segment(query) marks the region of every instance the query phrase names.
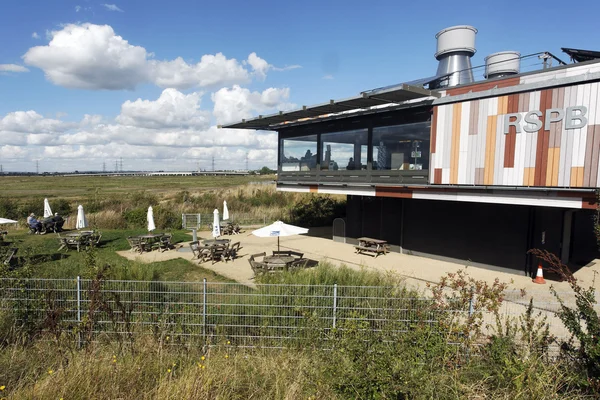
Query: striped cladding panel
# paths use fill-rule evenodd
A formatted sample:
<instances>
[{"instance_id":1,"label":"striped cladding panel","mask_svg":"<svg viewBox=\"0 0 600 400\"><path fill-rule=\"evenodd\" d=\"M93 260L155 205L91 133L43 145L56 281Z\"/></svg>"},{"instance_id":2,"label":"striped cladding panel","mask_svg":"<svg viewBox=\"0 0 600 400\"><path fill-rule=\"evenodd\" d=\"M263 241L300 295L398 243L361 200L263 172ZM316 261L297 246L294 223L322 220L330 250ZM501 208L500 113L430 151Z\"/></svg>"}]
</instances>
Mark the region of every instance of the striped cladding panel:
<instances>
[{"instance_id":1,"label":"striped cladding panel","mask_svg":"<svg viewBox=\"0 0 600 400\"><path fill-rule=\"evenodd\" d=\"M434 108L431 147L431 166L430 183L437 184L560 187L600 187L600 139L600 83L595 82L578 85L553 88L441 105ZM581 127L567 129L567 108L586 106L585 126L581 120L574 121ZM525 123L526 114L535 110L539 111L541 116L529 114L529 119L538 119L542 127L535 131L536 123ZM521 132L517 134L517 128L510 124L519 118L514 114L519 114L521 119ZM557 109L562 111L546 112L551 109ZM526 132L524 128L528 128L531 132Z\"/></svg>"}]
</instances>

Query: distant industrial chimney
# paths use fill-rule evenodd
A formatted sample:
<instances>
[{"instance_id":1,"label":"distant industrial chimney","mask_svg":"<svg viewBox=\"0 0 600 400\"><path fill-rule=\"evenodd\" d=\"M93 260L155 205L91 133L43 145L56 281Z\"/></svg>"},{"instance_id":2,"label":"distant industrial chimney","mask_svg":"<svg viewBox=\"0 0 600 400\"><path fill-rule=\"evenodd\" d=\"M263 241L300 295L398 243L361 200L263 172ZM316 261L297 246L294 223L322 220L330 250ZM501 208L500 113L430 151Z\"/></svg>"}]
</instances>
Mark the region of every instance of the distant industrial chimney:
<instances>
[{"instance_id":1,"label":"distant industrial chimney","mask_svg":"<svg viewBox=\"0 0 600 400\"><path fill-rule=\"evenodd\" d=\"M513 51L505 51L491 54L485 58L485 79L491 79L505 76L518 74L520 71L520 53Z\"/></svg>"},{"instance_id":2,"label":"distant industrial chimney","mask_svg":"<svg viewBox=\"0 0 600 400\"><path fill-rule=\"evenodd\" d=\"M471 83L474 81L470 58L476 53L475 42L475 36L478 30L472 26L462 25L447 28L442 30L436 34L437 44L437 52L434 54L439 63L436 76L447 76L440 79L435 87L439 88L448 87Z\"/></svg>"}]
</instances>

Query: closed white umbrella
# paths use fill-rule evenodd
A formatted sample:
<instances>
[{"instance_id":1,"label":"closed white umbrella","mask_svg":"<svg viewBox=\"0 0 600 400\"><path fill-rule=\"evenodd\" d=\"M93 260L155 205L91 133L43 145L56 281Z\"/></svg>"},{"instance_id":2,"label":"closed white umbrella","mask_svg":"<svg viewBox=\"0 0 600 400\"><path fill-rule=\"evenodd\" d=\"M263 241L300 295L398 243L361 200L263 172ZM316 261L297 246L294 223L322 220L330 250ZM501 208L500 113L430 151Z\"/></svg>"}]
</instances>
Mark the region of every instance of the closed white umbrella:
<instances>
[{"instance_id":1,"label":"closed white umbrella","mask_svg":"<svg viewBox=\"0 0 600 400\"><path fill-rule=\"evenodd\" d=\"M14 220L4 218L0 218L0 225L5 224L16 224L19 222Z\"/></svg>"},{"instance_id":2,"label":"closed white umbrella","mask_svg":"<svg viewBox=\"0 0 600 400\"><path fill-rule=\"evenodd\" d=\"M218 209L215 209L213 213L214 215L213 223L212 236L215 237L215 238L220 236L220 227L219 214Z\"/></svg>"},{"instance_id":3,"label":"closed white umbrella","mask_svg":"<svg viewBox=\"0 0 600 400\"><path fill-rule=\"evenodd\" d=\"M149 206L147 214L148 230L150 232L156 229L155 222L154 224L153 210L152 206Z\"/></svg>"},{"instance_id":4,"label":"closed white umbrella","mask_svg":"<svg viewBox=\"0 0 600 400\"><path fill-rule=\"evenodd\" d=\"M224 200L223 205L223 220L228 220L229 218L229 213L226 200L225 202Z\"/></svg>"},{"instance_id":5,"label":"closed white umbrella","mask_svg":"<svg viewBox=\"0 0 600 400\"><path fill-rule=\"evenodd\" d=\"M292 236L297 235L304 234L308 233L308 229L288 224L286 224L281 221L277 221L272 224L256 230L252 231L252 234L258 237L278 237L278 252L280 247L279 244L279 237L284 236Z\"/></svg>"},{"instance_id":6,"label":"closed white umbrella","mask_svg":"<svg viewBox=\"0 0 600 400\"><path fill-rule=\"evenodd\" d=\"M53 216L52 210L51 209L47 198L45 198L44 201L44 218L49 218L47 217Z\"/></svg>"},{"instance_id":7,"label":"closed white umbrella","mask_svg":"<svg viewBox=\"0 0 600 400\"><path fill-rule=\"evenodd\" d=\"M80 229L85 228L88 226L87 220L84 213L83 206L79 204L78 209L76 225L76 229Z\"/></svg>"}]
</instances>

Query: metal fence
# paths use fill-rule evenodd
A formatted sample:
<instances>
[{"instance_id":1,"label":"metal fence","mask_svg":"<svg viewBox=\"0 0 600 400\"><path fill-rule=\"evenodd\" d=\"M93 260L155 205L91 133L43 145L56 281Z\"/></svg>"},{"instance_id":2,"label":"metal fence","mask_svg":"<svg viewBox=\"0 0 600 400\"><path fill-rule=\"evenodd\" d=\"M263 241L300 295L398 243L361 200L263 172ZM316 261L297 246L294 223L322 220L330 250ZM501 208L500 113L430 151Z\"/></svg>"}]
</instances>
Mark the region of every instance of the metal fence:
<instances>
[{"instance_id":1,"label":"metal fence","mask_svg":"<svg viewBox=\"0 0 600 400\"><path fill-rule=\"evenodd\" d=\"M199 213L197 214L182 214L182 225L184 229L199 229L197 230L205 229L210 230L210 227L214 219L214 214L205 214ZM258 216L249 214L237 213L231 213L228 222L236 223L242 226L264 226L274 221L272 219L266 216Z\"/></svg>"},{"instance_id":2,"label":"metal fence","mask_svg":"<svg viewBox=\"0 0 600 400\"><path fill-rule=\"evenodd\" d=\"M55 325L59 323L69 331L79 331L78 340L83 340L84 331L92 341L141 334L170 339L172 343L188 343L193 340L209 344L221 340L230 340L239 346L260 347L286 347L300 343L304 340L324 339L333 329L342 330L355 324L368 331L374 332L391 329L397 332L410 329L418 323L437 330L440 313L432 306L432 298L413 296L411 292L399 287L372 287L329 285L261 285L249 286L237 283L144 281L94 281L79 278L73 279L0 279L0 309L12 311L20 320L30 323ZM555 314L559 305L556 300L552 301L547 292L525 296L518 292L507 292L501 310L501 317L522 315L533 296L535 312L546 319L554 336L567 339L568 334ZM472 306L464 309L448 310L460 318L468 316ZM495 315L486 313L483 319L492 326L495 322ZM569 305L570 298L564 297ZM470 306L478 299L473 298Z\"/></svg>"}]
</instances>

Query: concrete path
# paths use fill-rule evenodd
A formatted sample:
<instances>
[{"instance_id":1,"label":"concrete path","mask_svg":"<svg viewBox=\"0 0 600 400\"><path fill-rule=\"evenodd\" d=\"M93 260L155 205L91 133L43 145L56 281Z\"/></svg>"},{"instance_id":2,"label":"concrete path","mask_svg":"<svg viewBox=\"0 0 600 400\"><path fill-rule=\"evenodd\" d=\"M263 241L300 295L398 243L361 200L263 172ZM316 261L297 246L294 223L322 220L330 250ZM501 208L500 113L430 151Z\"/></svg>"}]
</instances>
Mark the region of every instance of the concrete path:
<instances>
[{"instance_id":1,"label":"concrete path","mask_svg":"<svg viewBox=\"0 0 600 400\"><path fill-rule=\"evenodd\" d=\"M344 265L357 269L364 268L396 274L404 278L408 285L425 290L425 283L437 283L441 277L450 272L466 269L469 275L478 280L484 280L491 283L497 278L502 282L510 283L509 288L517 290L524 289L529 292L540 292L549 294L548 289L551 283L560 292L569 290L568 283L547 280L548 285L533 284L531 278L521 275L501 272L449 262L397 253L389 253L375 258L368 255L356 254L352 245L333 241L327 238L301 235L280 238L281 249L303 252L305 257L319 261L327 261L335 265ZM208 262L201 264L202 268L209 269L238 282L248 284L253 282L253 273L248 262L249 255L264 252L268 253L277 248L277 238L260 238L252 236L249 231L238 235L228 236L233 242L240 241L242 247L236 260L226 263L218 262L214 264ZM189 250L188 243L179 244L179 249L161 253L156 251L140 254L124 251L118 253L129 259L134 259L144 262L154 262L177 258L187 259L197 264L197 260L192 261L192 254ZM594 281L594 277L600 270L600 261L576 271L576 276L585 287ZM210 232L198 232L198 238L210 238ZM600 287L597 280L595 286Z\"/></svg>"}]
</instances>

